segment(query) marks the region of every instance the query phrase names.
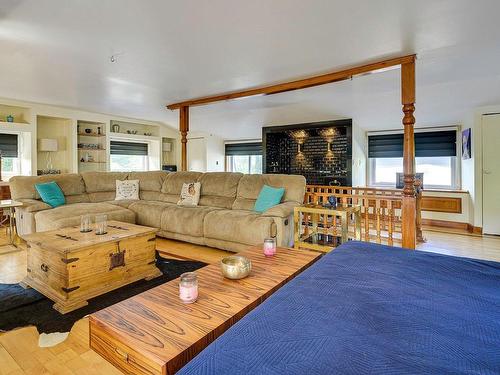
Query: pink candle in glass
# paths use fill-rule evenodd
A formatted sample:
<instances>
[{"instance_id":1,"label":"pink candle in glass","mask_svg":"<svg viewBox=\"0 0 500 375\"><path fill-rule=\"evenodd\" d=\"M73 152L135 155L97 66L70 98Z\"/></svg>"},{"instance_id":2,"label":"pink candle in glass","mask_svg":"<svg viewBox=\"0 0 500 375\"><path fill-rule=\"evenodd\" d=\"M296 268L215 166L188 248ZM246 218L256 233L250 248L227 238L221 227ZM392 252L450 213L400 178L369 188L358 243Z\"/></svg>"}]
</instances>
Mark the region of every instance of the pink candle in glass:
<instances>
[{"instance_id":1,"label":"pink candle in glass","mask_svg":"<svg viewBox=\"0 0 500 375\"><path fill-rule=\"evenodd\" d=\"M196 301L198 297L198 283L196 274L193 272L188 272L180 275L179 290L179 297L183 303L192 303Z\"/></svg>"},{"instance_id":2,"label":"pink candle in glass","mask_svg":"<svg viewBox=\"0 0 500 375\"><path fill-rule=\"evenodd\" d=\"M268 257L274 256L276 253L276 240L274 239L266 239L264 240L263 251L265 256Z\"/></svg>"}]
</instances>

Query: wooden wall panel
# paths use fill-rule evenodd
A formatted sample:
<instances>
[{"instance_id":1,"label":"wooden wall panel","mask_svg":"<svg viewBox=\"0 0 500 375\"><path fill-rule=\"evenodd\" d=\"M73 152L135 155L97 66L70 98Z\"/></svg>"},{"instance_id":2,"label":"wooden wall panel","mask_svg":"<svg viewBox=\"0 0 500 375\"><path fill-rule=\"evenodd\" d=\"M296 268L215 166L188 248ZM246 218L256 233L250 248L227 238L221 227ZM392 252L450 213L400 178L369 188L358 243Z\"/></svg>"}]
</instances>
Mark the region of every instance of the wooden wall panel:
<instances>
[{"instance_id":1,"label":"wooden wall panel","mask_svg":"<svg viewBox=\"0 0 500 375\"><path fill-rule=\"evenodd\" d=\"M425 194L422 198L422 210L425 211L440 212L447 213L462 214L462 199L454 197L443 197L425 196Z\"/></svg>"}]
</instances>

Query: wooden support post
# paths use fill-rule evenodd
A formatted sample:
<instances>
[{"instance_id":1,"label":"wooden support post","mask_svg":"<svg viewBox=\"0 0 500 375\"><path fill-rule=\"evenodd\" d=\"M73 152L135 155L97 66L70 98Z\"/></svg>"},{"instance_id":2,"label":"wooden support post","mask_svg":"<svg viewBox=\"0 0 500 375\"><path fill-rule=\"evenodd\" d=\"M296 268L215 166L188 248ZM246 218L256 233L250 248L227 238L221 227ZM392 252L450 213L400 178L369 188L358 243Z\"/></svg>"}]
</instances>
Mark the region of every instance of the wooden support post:
<instances>
[{"instance_id":1,"label":"wooden support post","mask_svg":"<svg viewBox=\"0 0 500 375\"><path fill-rule=\"evenodd\" d=\"M415 176L415 154L414 131L415 118L413 114L415 110L415 61L401 64L401 82L402 100L404 116L402 120L404 127L403 163L404 185L402 203L402 246L408 248L415 249L416 243L416 209Z\"/></svg>"},{"instance_id":2,"label":"wooden support post","mask_svg":"<svg viewBox=\"0 0 500 375\"><path fill-rule=\"evenodd\" d=\"M189 106L181 106L180 109L180 115L179 128L181 136L181 170L186 172L187 168L187 135L189 131Z\"/></svg>"}]
</instances>

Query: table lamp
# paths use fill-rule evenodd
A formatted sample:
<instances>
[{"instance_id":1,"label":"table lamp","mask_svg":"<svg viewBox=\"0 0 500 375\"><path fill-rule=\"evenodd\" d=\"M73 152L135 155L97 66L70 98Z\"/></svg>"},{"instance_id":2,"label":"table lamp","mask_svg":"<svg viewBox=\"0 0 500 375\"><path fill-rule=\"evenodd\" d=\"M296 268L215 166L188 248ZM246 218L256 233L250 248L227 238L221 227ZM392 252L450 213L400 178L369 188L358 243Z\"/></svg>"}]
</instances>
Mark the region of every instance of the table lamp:
<instances>
[{"instance_id":1,"label":"table lamp","mask_svg":"<svg viewBox=\"0 0 500 375\"><path fill-rule=\"evenodd\" d=\"M58 151L58 144L57 139L53 139L45 138L43 139L39 139L38 151L45 152L47 153L46 162L46 166L48 171L52 170L53 167L52 164L51 152L55 152Z\"/></svg>"}]
</instances>

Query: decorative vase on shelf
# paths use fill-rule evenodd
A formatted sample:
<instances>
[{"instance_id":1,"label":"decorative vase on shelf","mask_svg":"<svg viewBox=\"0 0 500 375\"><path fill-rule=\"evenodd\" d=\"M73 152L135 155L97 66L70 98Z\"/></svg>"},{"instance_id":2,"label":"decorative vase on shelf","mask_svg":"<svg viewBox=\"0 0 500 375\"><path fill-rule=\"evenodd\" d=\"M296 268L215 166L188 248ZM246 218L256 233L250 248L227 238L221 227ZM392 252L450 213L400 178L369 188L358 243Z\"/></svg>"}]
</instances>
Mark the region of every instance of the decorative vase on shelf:
<instances>
[{"instance_id":1,"label":"decorative vase on shelf","mask_svg":"<svg viewBox=\"0 0 500 375\"><path fill-rule=\"evenodd\" d=\"M14 117L12 115L8 115L6 118L6 121L11 123L14 122Z\"/></svg>"},{"instance_id":2,"label":"decorative vase on shelf","mask_svg":"<svg viewBox=\"0 0 500 375\"><path fill-rule=\"evenodd\" d=\"M113 124L112 129L113 132L115 133L119 133L120 131L120 126L117 124Z\"/></svg>"}]
</instances>

